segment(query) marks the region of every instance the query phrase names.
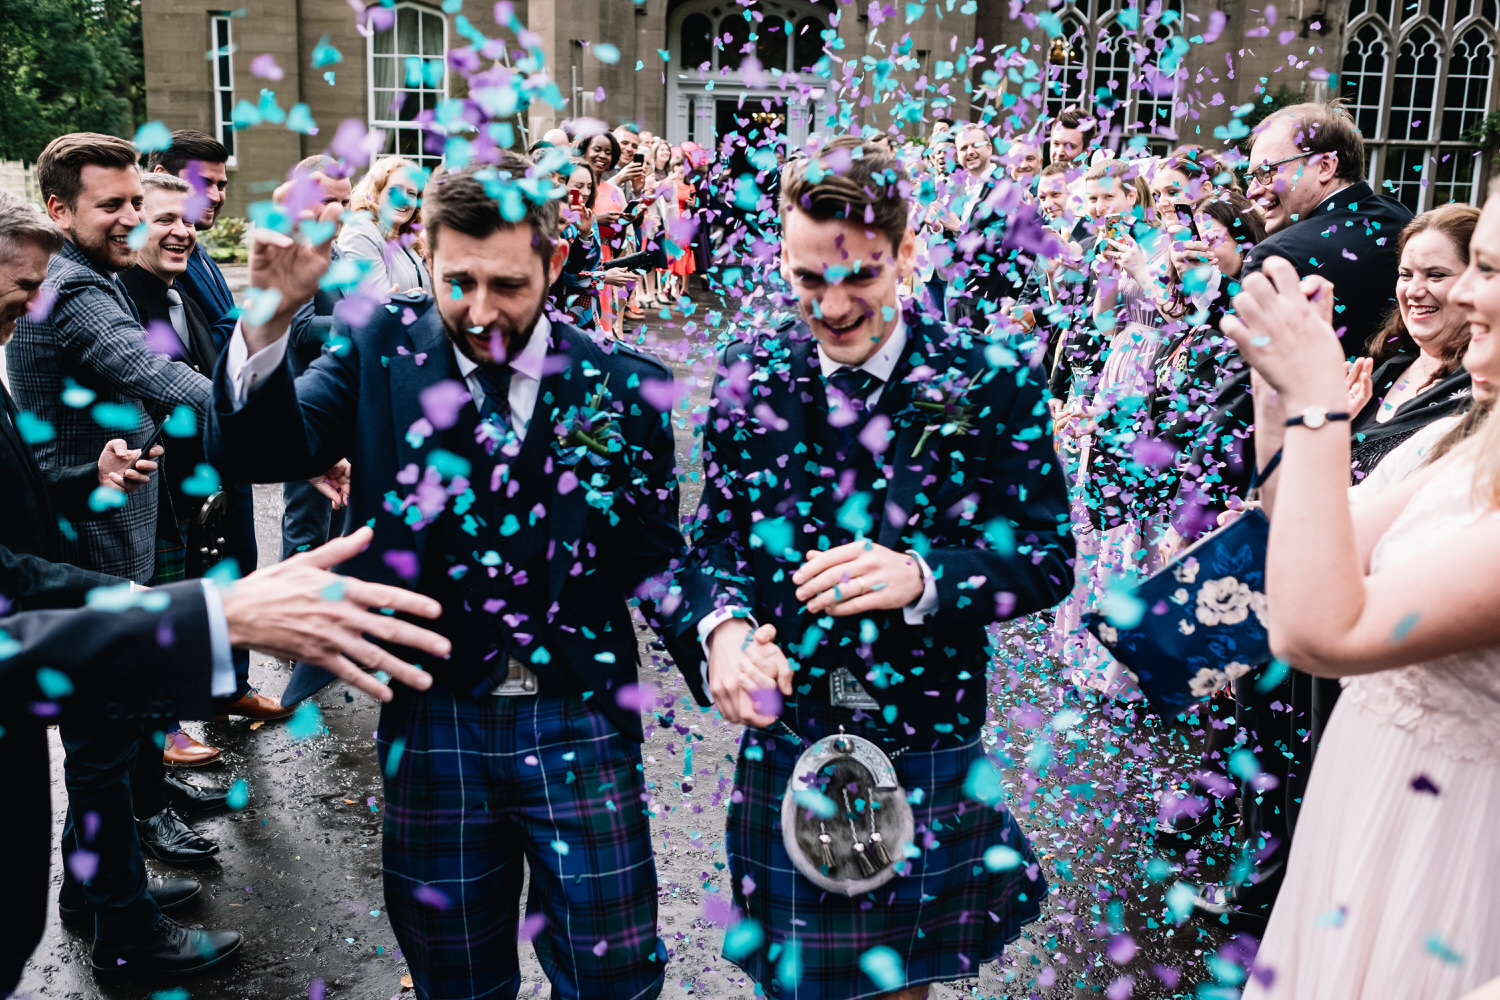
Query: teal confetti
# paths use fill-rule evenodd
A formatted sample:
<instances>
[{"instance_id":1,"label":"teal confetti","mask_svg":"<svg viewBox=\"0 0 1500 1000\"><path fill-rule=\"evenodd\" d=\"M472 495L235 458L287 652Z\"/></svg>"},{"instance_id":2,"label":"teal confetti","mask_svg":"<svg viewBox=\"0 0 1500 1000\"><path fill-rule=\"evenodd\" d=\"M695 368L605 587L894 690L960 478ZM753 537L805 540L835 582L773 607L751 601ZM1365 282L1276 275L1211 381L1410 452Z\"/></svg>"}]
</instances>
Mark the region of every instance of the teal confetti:
<instances>
[{"instance_id":1,"label":"teal confetti","mask_svg":"<svg viewBox=\"0 0 1500 1000\"><path fill-rule=\"evenodd\" d=\"M309 699L301 702L285 725L288 735L293 741L303 741L321 734L323 727L320 710L315 702Z\"/></svg>"},{"instance_id":2,"label":"teal confetti","mask_svg":"<svg viewBox=\"0 0 1500 1000\"><path fill-rule=\"evenodd\" d=\"M133 141L137 149L143 153L162 151L168 149L172 142L172 130L160 120L152 120L139 128Z\"/></svg>"},{"instance_id":3,"label":"teal confetti","mask_svg":"<svg viewBox=\"0 0 1500 1000\"><path fill-rule=\"evenodd\" d=\"M593 55L599 61L608 65L614 65L618 63L620 58L620 51L615 45L607 43L598 43L592 46Z\"/></svg>"},{"instance_id":4,"label":"teal confetti","mask_svg":"<svg viewBox=\"0 0 1500 1000\"><path fill-rule=\"evenodd\" d=\"M242 778L237 780L231 785L226 798L226 805L232 810L239 810L245 808L249 800L249 790L247 781Z\"/></svg>"},{"instance_id":5,"label":"teal confetti","mask_svg":"<svg viewBox=\"0 0 1500 1000\"><path fill-rule=\"evenodd\" d=\"M69 676L53 668L43 666L37 669L36 677L39 690L47 700L55 700L67 697L73 693L74 688Z\"/></svg>"},{"instance_id":6,"label":"teal confetti","mask_svg":"<svg viewBox=\"0 0 1500 1000\"><path fill-rule=\"evenodd\" d=\"M875 984L877 988L888 992L902 989L907 981L903 964L898 954L892 949L886 946L877 946L864 951L859 960L859 967Z\"/></svg>"},{"instance_id":7,"label":"teal confetti","mask_svg":"<svg viewBox=\"0 0 1500 1000\"><path fill-rule=\"evenodd\" d=\"M342 62L344 57L340 50L331 44L329 36L325 34L320 39L313 51L311 58L311 68L318 69Z\"/></svg>"}]
</instances>

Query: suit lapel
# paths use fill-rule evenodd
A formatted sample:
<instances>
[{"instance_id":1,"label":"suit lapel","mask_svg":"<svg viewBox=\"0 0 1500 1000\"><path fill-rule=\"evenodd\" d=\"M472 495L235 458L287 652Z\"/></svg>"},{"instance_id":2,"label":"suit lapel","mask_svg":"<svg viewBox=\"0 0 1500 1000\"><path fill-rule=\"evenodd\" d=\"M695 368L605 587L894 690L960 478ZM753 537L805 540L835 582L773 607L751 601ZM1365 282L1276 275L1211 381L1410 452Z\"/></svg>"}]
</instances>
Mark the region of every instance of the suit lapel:
<instances>
[{"instance_id":1,"label":"suit lapel","mask_svg":"<svg viewBox=\"0 0 1500 1000\"><path fill-rule=\"evenodd\" d=\"M419 481L424 472L427 452L436 444L441 431L431 425L423 409L422 396L424 390L446 380L456 381L467 391L457 373L451 345L443 331L436 307L426 309L409 329L410 349L403 351L399 350L388 359L388 372L396 471L415 469ZM412 524L417 552L423 551L426 530L432 519L424 518Z\"/></svg>"},{"instance_id":2,"label":"suit lapel","mask_svg":"<svg viewBox=\"0 0 1500 1000\"><path fill-rule=\"evenodd\" d=\"M888 459L892 467L885 500L886 511L881 519L877 540L882 545L896 549L915 505L915 495L925 487L930 488L936 484L929 481L937 465L937 435L933 435L917 454L917 446L927 425L922 420L898 419L911 402L918 382L912 377L917 365L924 365L939 373L946 370L951 361L932 340L930 328L914 323L908 314L909 341L889 387L891 408L886 408L886 398L882 398L879 410L892 416L894 434Z\"/></svg>"}]
</instances>

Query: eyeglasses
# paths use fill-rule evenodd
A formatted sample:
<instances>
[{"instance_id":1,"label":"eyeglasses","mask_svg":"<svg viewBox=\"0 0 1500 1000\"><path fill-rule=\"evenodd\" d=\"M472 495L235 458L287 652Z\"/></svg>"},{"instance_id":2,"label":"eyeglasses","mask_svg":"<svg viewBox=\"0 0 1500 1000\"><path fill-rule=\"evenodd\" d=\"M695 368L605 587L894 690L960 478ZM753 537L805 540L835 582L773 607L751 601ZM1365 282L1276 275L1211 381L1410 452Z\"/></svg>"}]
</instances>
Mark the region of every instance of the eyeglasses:
<instances>
[{"instance_id":1,"label":"eyeglasses","mask_svg":"<svg viewBox=\"0 0 1500 1000\"><path fill-rule=\"evenodd\" d=\"M1313 155L1314 151L1306 151L1275 161L1264 163L1248 171L1248 178L1264 187L1269 187L1273 181L1279 168L1288 163Z\"/></svg>"}]
</instances>

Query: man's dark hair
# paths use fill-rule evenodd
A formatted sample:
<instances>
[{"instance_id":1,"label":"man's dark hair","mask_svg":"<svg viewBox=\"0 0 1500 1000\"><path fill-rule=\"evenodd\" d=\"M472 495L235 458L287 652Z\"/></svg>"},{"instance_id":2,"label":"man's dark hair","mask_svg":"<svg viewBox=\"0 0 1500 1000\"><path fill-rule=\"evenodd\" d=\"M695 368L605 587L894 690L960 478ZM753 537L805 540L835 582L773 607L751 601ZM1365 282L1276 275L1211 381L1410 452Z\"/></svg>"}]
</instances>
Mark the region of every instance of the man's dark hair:
<instances>
[{"instance_id":1,"label":"man's dark hair","mask_svg":"<svg viewBox=\"0 0 1500 1000\"><path fill-rule=\"evenodd\" d=\"M943 116L933 118L934 124L945 124L951 127L954 123L954 118Z\"/></svg>"},{"instance_id":2,"label":"man's dark hair","mask_svg":"<svg viewBox=\"0 0 1500 1000\"><path fill-rule=\"evenodd\" d=\"M783 228L790 212L794 209L820 221L845 220L863 224L886 235L896 251L908 232L910 181L896 157L888 147L872 144L858 137L845 135L825 142L812 157L789 162L782 175L780 212Z\"/></svg>"},{"instance_id":3,"label":"man's dark hair","mask_svg":"<svg viewBox=\"0 0 1500 1000\"><path fill-rule=\"evenodd\" d=\"M552 254L559 223L559 205L551 175L537 172L527 159L512 151L504 150L493 163L475 163L454 171L441 170L435 173L423 193L423 215L429 252L435 254L443 229L449 229L482 240L498 231L526 224L533 230L533 247L545 262ZM510 221L501 214L499 201L506 188L513 186L519 188L524 214L519 221Z\"/></svg>"},{"instance_id":4,"label":"man's dark hair","mask_svg":"<svg viewBox=\"0 0 1500 1000\"><path fill-rule=\"evenodd\" d=\"M182 172L190 160L216 164L226 163L229 157L227 149L217 140L203 132L191 129L173 131L171 146L166 149L151 152L146 158L143 170L150 172L160 167L167 172L176 175Z\"/></svg>"},{"instance_id":5,"label":"man's dark hair","mask_svg":"<svg viewBox=\"0 0 1500 1000\"><path fill-rule=\"evenodd\" d=\"M1335 177L1348 183L1356 183L1365 179L1365 153L1363 139L1346 103L1342 99L1324 103L1312 102L1287 106L1272 113L1254 131L1258 136L1275 122L1286 121L1292 123L1292 141L1299 149L1316 154L1334 154L1338 158Z\"/></svg>"},{"instance_id":6,"label":"man's dark hair","mask_svg":"<svg viewBox=\"0 0 1500 1000\"><path fill-rule=\"evenodd\" d=\"M1062 162L1054 161L1042 168L1038 175L1039 178L1048 178L1054 176L1060 176L1067 177L1071 170L1069 165Z\"/></svg>"},{"instance_id":7,"label":"man's dark hair","mask_svg":"<svg viewBox=\"0 0 1500 1000\"><path fill-rule=\"evenodd\" d=\"M1065 109L1058 114L1054 124L1070 130L1077 130L1083 133L1086 143L1097 129L1098 123L1091 111L1084 107L1075 105Z\"/></svg>"},{"instance_id":8,"label":"man's dark hair","mask_svg":"<svg viewBox=\"0 0 1500 1000\"><path fill-rule=\"evenodd\" d=\"M57 137L45 147L37 160L37 176L43 200L56 196L71 209L75 209L82 187L81 173L85 166L93 165L116 169L124 169L136 166L138 154L130 141L114 136L88 132L76 132Z\"/></svg>"}]
</instances>

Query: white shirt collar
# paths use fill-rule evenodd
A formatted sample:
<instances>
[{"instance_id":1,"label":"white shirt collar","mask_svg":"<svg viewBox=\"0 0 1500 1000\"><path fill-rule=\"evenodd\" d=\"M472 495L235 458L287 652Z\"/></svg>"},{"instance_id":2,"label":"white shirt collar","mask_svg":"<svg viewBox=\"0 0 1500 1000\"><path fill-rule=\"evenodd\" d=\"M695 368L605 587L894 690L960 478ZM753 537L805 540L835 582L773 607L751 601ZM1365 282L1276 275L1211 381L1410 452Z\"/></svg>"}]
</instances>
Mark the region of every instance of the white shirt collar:
<instances>
[{"instance_id":1,"label":"white shirt collar","mask_svg":"<svg viewBox=\"0 0 1500 1000\"><path fill-rule=\"evenodd\" d=\"M855 370L867 372L880 379L882 383L889 383L905 349L908 337L899 301L897 305L898 314L896 324L890 334L876 352ZM819 342L817 346L817 354L822 375L826 378L843 368L850 367L828 358Z\"/></svg>"},{"instance_id":2,"label":"white shirt collar","mask_svg":"<svg viewBox=\"0 0 1500 1000\"><path fill-rule=\"evenodd\" d=\"M510 366L517 373L538 382L544 373L545 360L550 343L550 335L551 327L549 319L544 314L539 319L528 342L519 355L509 361ZM455 344L453 350L458 363L461 376L467 380L479 365L460 352Z\"/></svg>"}]
</instances>

